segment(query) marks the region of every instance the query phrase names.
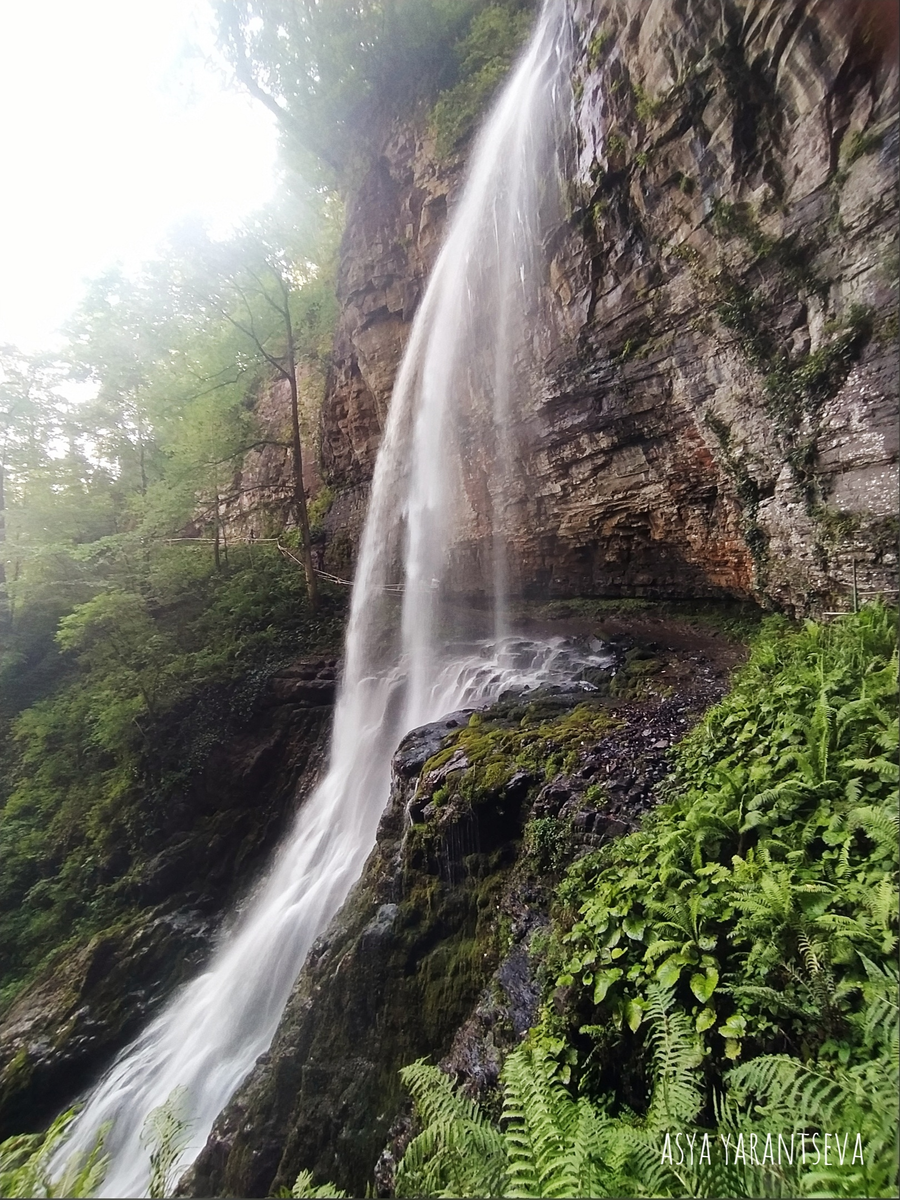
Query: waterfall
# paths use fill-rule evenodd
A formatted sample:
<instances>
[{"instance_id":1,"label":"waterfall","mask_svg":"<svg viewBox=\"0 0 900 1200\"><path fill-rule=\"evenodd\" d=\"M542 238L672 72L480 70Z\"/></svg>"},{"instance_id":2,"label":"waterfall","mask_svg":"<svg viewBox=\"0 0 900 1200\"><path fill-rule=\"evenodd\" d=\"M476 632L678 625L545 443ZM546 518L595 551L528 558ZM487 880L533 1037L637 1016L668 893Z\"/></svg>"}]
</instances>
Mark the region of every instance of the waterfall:
<instances>
[{"instance_id":1,"label":"waterfall","mask_svg":"<svg viewBox=\"0 0 900 1200\"><path fill-rule=\"evenodd\" d=\"M186 1161L197 1155L214 1120L270 1041L310 944L344 901L374 843L377 826L389 795L391 758L403 733L462 707L489 703L502 689L555 680L571 666L560 643L531 644L508 636L506 547L527 487L512 417L530 405L541 353L540 312L548 281L544 240L560 220L560 156L571 121L570 27L565 0L546 0L535 31L475 144L467 179L415 320L397 379L375 472L357 572L327 774L300 811L266 878L223 939L205 972L185 987L116 1062L90 1095L65 1151L88 1147L101 1123L114 1121L106 1143L112 1160L101 1195L137 1196L147 1189L148 1165L139 1137L147 1114L178 1086L187 1087L193 1138ZM487 598L483 606L461 603L475 592Z\"/></svg>"}]
</instances>

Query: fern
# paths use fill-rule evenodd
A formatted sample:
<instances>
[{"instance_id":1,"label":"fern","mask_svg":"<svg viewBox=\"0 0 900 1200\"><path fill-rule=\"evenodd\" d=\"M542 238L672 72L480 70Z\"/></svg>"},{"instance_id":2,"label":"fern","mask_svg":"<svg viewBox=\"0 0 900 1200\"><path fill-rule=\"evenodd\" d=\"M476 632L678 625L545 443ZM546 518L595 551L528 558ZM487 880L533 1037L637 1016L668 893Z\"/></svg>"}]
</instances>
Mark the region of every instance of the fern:
<instances>
[{"instance_id":1,"label":"fern","mask_svg":"<svg viewBox=\"0 0 900 1200\"><path fill-rule=\"evenodd\" d=\"M687 1015L674 1007L672 992L653 985L648 992L648 1012L654 1084L647 1120L648 1128L657 1131L692 1126L702 1106L702 1093L697 1069L702 1061L702 1055L695 1031Z\"/></svg>"},{"instance_id":2,"label":"fern","mask_svg":"<svg viewBox=\"0 0 900 1200\"><path fill-rule=\"evenodd\" d=\"M103 1151L103 1143L109 1129L108 1124L101 1128L92 1147L86 1152L74 1153L70 1156L60 1178L52 1179L51 1164L64 1145L72 1122L77 1114L77 1109L71 1109L56 1118L45 1133L13 1136L0 1144L0 1197L86 1197L94 1194L101 1184L108 1165L108 1156Z\"/></svg>"},{"instance_id":3,"label":"fern","mask_svg":"<svg viewBox=\"0 0 900 1200\"><path fill-rule=\"evenodd\" d=\"M315 1186L311 1171L306 1170L300 1173L289 1191L285 1189L282 1194L286 1200L346 1200L347 1193L330 1184Z\"/></svg>"},{"instance_id":4,"label":"fern","mask_svg":"<svg viewBox=\"0 0 900 1200\"><path fill-rule=\"evenodd\" d=\"M586 1099L574 1101L559 1077L560 1066L544 1051L536 1049L511 1055L504 1069L504 1141L508 1160L509 1196L561 1197L597 1194L603 1168L594 1159L600 1119Z\"/></svg>"},{"instance_id":5,"label":"fern","mask_svg":"<svg viewBox=\"0 0 900 1200\"><path fill-rule=\"evenodd\" d=\"M409 1144L396 1172L395 1190L397 1197L422 1195L485 1196L502 1195L505 1182L505 1157L500 1133L487 1119L474 1101L457 1093L444 1073L420 1060L402 1069L401 1076L411 1093L424 1128Z\"/></svg>"},{"instance_id":6,"label":"fern","mask_svg":"<svg viewBox=\"0 0 900 1200\"><path fill-rule=\"evenodd\" d=\"M164 1200L174 1190L179 1164L190 1140L192 1123L187 1118L187 1088L180 1086L173 1089L163 1104L155 1108L148 1114L141 1133L141 1143L149 1151L150 1163L149 1197L153 1200Z\"/></svg>"}]
</instances>

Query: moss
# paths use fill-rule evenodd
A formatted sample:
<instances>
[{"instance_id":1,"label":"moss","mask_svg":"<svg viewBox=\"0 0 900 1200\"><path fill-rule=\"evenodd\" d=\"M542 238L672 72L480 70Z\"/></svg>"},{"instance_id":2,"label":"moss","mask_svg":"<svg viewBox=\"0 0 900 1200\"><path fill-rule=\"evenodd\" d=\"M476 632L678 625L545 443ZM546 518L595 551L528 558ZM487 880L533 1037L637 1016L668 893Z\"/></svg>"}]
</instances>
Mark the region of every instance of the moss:
<instances>
[{"instance_id":1,"label":"moss","mask_svg":"<svg viewBox=\"0 0 900 1200\"><path fill-rule=\"evenodd\" d=\"M759 486L748 470L744 461L736 456L733 450L731 430L725 421L712 412L704 415L704 424L716 436L722 451L722 461L733 482L736 493L742 505L743 536L754 562L760 583L764 580L768 566L768 537L757 520L760 498Z\"/></svg>"},{"instance_id":2,"label":"moss","mask_svg":"<svg viewBox=\"0 0 900 1200\"><path fill-rule=\"evenodd\" d=\"M601 27L596 31L591 40L588 49L587 59L588 69L593 72L598 66L604 51L612 43L612 34L610 30Z\"/></svg>"},{"instance_id":3,"label":"moss","mask_svg":"<svg viewBox=\"0 0 900 1200\"><path fill-rule=\"evenodd\" d=\"M611 694L618 699L638 700L652 695L659 695L668 690L655 684L650 685L649 677L660 673L665 668L665 662L657 655L642 647L634 647L626 653L624 662L614 677L611 687Z\"/></svg>"},{"instance_id":4,"label":"moss","mask_svg":"<svg viewBox=\"0 0 900 1200\"><path fill-rule=\"evenodd\" d=\"M585 701L563 714L543 720L540 708L528 703L512 707L508 715L484 719L448 736L442 749L424 764L417 794L421 800L428 799L447 807L459 799L466 805L477 806L503 793L516 773L523 771L537 777L555 774L584 744L596 741L617 723L598 702ZM460 752L464 754L464 765L441 779L439 787L432 791L434 776ZM518 725L510 724L518 716Z\"/></svg>"},{"instance_id":5,"label":"moss","mask_svg":"<svg viewBox=\"0 0 900 1200\"><path fill-rule=\"evenodd\" d=\"M880 133L873 132L865 133L861 131L855 131L845 137L841 147L841 159L848 167L864 156L877 150L881 147L883 139Z\"/></svg>"},{"instance_id":6,"label":"moss","mask_svg":"<svg viewBox=\"0 0 900 1200\"><path fill-rule=\"evenodd\" d=\"M635 99L635 111L638 118L643 124L648 124L655 118L663 107L665 102L663 97L652 98L640 84L632 83L632 89Z\"/></svg>"}]
</instances>

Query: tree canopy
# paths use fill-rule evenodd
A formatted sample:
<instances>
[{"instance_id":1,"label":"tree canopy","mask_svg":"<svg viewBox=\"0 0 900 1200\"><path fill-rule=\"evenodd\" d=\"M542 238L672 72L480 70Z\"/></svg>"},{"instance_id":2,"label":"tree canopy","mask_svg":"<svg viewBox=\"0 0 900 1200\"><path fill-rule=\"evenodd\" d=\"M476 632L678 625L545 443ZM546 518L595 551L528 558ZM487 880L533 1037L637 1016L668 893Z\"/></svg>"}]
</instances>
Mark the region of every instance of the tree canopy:
<instances>
[{"instance_id":1,"label":"tree canopy","mask_svg":"<svg viewBox=\"0 0 900 1200\"><path fill-rule=\"evenodd\" d=\"M495 87L525 31L535 0L215 0L221 48L241 84L275 114L280 123L290 158L299 155L306 171L317 170L333 182L343 180L359 148L366 145L377 125L384 126L392 116L407 112L423 101L433 104L440 94L474 78L489 63L503 65L494 71L492 83ZM478 102L483 103L489 93L484 76Z\"/></svg>"}]
</instances>

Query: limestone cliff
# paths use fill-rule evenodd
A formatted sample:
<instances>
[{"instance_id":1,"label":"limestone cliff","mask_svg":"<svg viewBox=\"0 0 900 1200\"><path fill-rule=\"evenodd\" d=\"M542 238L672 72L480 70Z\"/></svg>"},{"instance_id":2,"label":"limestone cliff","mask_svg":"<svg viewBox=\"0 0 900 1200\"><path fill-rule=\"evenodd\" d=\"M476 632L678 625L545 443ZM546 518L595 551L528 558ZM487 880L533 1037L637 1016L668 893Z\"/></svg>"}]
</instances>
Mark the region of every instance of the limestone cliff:
<instances>
[{"instance_id":1,"label":"limestone cliff","mask_svg":"<svg viewBox=\"0 0 900 1200\"><path fill-rule=\"evenodd\" d=\"M860 590L895 589L897 517L897 114L896 15L891 4L757 0L646 4L641 0L577 0L574 132L568 218L553 241L550 283L556 313L546 358L548 383L539 406L520 415L528 434L530 487L520 515L517 546L522 591L548 594L741 595L800 610L847 605L854 566ZM462 172L459 162L438 162L424 116L386 132L350 202L339 281L341 315L323 421L323 470L338 491L331 527L358 525L399 357Z\"/></svg>"}]
</instances>

